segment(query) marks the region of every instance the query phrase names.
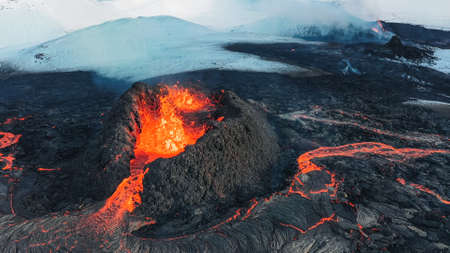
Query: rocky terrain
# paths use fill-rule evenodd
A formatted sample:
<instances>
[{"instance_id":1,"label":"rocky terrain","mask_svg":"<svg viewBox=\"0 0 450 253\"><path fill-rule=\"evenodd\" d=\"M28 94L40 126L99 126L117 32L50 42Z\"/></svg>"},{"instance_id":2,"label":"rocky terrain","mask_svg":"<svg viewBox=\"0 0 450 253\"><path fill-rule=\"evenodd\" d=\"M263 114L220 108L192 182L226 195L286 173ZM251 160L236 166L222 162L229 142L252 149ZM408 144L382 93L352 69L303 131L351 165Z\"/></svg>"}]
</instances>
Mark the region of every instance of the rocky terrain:
<instances>
[{"instance_id":1,"label":"rocky terrain","mask_svg":"<svg viewBox=\"0 0 450 253\"><path fill-rule=\"evenodd\" d=\"M158 77L143 81L153 85L160 83L193 85L217 92L223 90L232 92L256 110L265 111L276 136L280 151L272 170L272 176L268 191L218 209L208 208L194 212L192 218L155 219L133 213L126 215L123 226L107 228L91 221L89 217L100 209L105 200L94 196L83 178L92 176L91 151L100 148L98 138L104 131L104 121L130 84L103 80L88 72L3 74L0 83L0 162L2 177L0 181L0 252L278 252L448 252L450 248L450 141L450 76L400 58L396 50L403 45L353 44L255 44L239 43L225 46L229 50L252 54L271 60L300 66L304 71L284 75L271 73L231 71L211 69ZM160 183L151 181L151 169L144 178L143 196L148 196L148 187ZM424 108L420 103L410 104L404 102L420 100L441 102ZM418 54L425 57L418 60L434 60L426 54ZM173 159L183 162L183 154ZM161 159L160 165L172 163ZM102 228L94 230L92 223ZM195 216L211 218L202 220Z\"/></svg>"}]
</instances>

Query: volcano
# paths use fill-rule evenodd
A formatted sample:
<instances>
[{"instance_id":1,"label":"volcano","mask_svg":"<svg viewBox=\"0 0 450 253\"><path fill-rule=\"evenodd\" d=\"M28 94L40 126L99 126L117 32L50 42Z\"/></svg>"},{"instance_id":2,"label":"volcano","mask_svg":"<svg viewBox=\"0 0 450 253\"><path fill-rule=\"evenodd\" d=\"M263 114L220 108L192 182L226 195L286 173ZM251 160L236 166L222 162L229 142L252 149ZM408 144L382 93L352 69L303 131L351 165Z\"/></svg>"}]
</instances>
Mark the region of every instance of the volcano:
<instances>
[{"instance_id":1,"label":"volcano","mask_svg":"<svg viewBox=\"0 0 450 253\"><path fill-rule=\"evenodd\" d=\"M96 183L103 182L101 187L107 196L111 195L117 184L126 177L141 174L147 166L151 176L145 176L143 183L142 203L135 212L139 215L163 220L179 216L189 220L200 209L205 216L200 223L206 223L217 206L223 209L243 201L247 201L257 195L270 192L271 168L276 162L279 151L276 135L266 120L264 113L247 104L232 93L223 91L209 97L181 87L153 87L139 82L123 95L105 123L105 131L102 137L102 143L96 168L102 168L93 179ZM95 187L97 197L102 190Z\"/></svg>"}]
</instances>

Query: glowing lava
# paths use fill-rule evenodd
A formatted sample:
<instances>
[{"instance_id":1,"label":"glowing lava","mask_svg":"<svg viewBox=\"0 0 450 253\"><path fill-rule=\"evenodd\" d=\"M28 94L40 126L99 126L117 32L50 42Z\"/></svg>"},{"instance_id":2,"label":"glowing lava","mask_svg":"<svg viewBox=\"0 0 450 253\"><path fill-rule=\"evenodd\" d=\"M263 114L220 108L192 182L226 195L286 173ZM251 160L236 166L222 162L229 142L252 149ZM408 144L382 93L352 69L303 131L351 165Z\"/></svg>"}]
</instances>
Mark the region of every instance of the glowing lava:
<instances>
[{"instance_id":1,"label":"glowing lava","mask_svg":"<svg viewBox=\"0 0 450 253\"><path fill-rule=\"evenodd\" d=\"M2 149L8 147L17 143L21 137L21 135L17 135L7 132L0 132L0 137L1 135L0 142L0 149Z\"/></svg>"},{"instance_id":2,"label":"glowing lava","mask_svg":"<svg viewBox=\"0 0 450 253\"><path fill-rule=\"evenodd\" d=\"M168 86L163 87L159 96L159 110L155 110L152 106L141 105L139 111L139 115L141 122L141 132L138 137L135 148L135 155L136 159L131 162L132 171L135 169L142 169L144 165L150 163L159 158L170 158L184 152L186 146L195 144L198 139L206 133L206 125L197 126L195 121L185 122L182 114L197 112L208 109L212 106L211 102L205 95L192 90L174 85L170 87Z\"/></svg>"},{"instance_id":3,"label":"glowing lava","mask_svg":"<svg viewBox=\"0 0 450 253\"><path fill-rule=\"evenodd\" d=\"M322 218L317 222L313 225L304 230L305 229L298 228L298 227L291 224L280 223L280 225L291 228L301 233L302 234L306 234L307 232L312 230L327 222L329 222L333 221L337 222L337 218L335 218L335 214L330 215L332 216Z\"/></svg>"},{"instance_id":4,"label":"glowing lava","mask_svg":"<svg viewBox=\"0 0 450 253\"><path fill-rule=\"evenodd\" d=\"M413 183L410 183L409 185L414 188L418 190L426 193L431 195L435 197L442 203L448 205L450 205L450 201L449 201L445 199L434 191L422 185ZM407 185L406 180L402 178L397 178L396 181L401 184L405 186Z\"/></svg>"},{"instance_id":5,"label":"glowing lava","mask_svg":"<svg viewBox=\"0 0 450 253\"><path fill-rule=\"evenodd\" d=\"M187 121L184 115L190 113L197 113L209 109L213 106L210 100L203 94L187 88L175 86L164 86L160 89L160 93L157 97L157 101L155 105L150 105L142 101L139 106L140 132L137 136L134 152L136 158L130 161L130 177L123 180L111 197L107 199L104 207L94 214L90 219L101 220L95 224L106 224L99 231L109 230L113 227L121 225L125 214L133 212L137 206L141 205L141 199L140 194L143 190L143 179L148 170L144 170L144 166L160 158L168 158L176 156L184 151L186 146L195 144L198 139L205 134L207 128L205 124L199 124L194 121Z\"/></svg>"},{"instance_id":6,"label":"glowing lava","mask_svg":"<svg viewBox=\"0 0 450 253\"><path fill-rule=\"evenodd\" d=\"M31 117L32 116L28 116L19 118L15 117L6 119L3 123L0 123L0 125L7 125L13 123L15 121L23 121Z\"/></svg>"},{"instance_id":7,"label":"glowing lava","mask_svg":"<svg viewBox=\"0 0 450 253\"><path fill-rule=\"evenodd\" d=\"M37 171L40 172L50 172L61 171L61 168L49 169L51 168L38 168Z\"/></svg>"}]
</instances>

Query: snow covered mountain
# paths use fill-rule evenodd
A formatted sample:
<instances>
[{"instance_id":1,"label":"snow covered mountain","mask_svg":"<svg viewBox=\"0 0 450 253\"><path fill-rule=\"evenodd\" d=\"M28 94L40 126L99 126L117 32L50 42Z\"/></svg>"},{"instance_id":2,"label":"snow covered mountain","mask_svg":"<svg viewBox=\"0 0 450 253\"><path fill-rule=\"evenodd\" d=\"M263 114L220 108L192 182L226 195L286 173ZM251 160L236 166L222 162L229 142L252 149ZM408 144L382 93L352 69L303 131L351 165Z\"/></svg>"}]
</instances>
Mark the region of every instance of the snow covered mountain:
<instances>
[{"instance_id":1,"label":"snow covered mountain","mask_svg":"<svg viewBox=\"0 0 450 253\"><path fill-rule=\"evenodd\" d=\"M234 33L221 33L215 32L203 26L169 16L157 16L155 17L121 19L90 27L71 33L57 39L49 41L33 47L0 55L0 60L8 63L26 71L86 70L96 71L108 77L135 81L166 74L210 68L250 70L272 72L287 72L300 71L300 68L290 65L263 60L258 57L240 53L230 52L223 49L223 44L242 41L253 42L281 42L292 41L299 42L299 40L262 35Z\"/></svg>"}]
</instances>

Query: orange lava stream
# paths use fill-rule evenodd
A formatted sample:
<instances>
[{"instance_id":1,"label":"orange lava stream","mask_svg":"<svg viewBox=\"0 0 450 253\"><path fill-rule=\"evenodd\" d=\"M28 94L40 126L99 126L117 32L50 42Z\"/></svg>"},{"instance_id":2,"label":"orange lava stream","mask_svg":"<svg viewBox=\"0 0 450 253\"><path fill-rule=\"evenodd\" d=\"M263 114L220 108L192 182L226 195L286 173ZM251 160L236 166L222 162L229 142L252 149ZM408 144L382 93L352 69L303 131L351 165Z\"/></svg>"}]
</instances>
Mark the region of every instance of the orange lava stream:
<instances>
[{"instance_id":1,"label":"orange lava stream","mask_svg":"<svg viewBox=\"0 0 450 253\"><path fill-rule=\"evenodd\" d=\"M146 105L144 101L139 107L140 132L137 138L134 151L136 157L130 161L130 177L123 180L111 197L106 200L104 207L95 213L91 218L98 219L108 227L121 225L125 214L131 213L142 203L140 194L143 190L143 179L148 170L144 170L144 166L160 158L168 158L176 156L184 151L186 146L195 144L197 140L206 133L206 125L197 125L195 121L187 122L183 115L186 113L194 113L206 110L213 106L210 100L204 95L189 89L175 86L165 86L161 88L157 106Z\"/></svg>"},{"instance_id":2,"label":"orange lava stream","mask_svg":"<svg viewBox=\"0 0 450 253\"><path fill-rule=\"evenodd\" d=\"M0 142L0 149L2 149L8 147L17 143L21 137L21 134L17 135L7 132L0 132L0 137L1 135Z\"/></svg>"},{"instance_id":3,"label":"orange lava stream","mask_svg":"<svg viewBox=\"0 0 450 253\"><path fill-rule=\"evenodd\" d=\"M422 185L411 183L410 185L419 190L429 194L435 197L441 202L447 205L450 205L450 201L446 200L432 190Z\"/></svg>"}]
</instances>

